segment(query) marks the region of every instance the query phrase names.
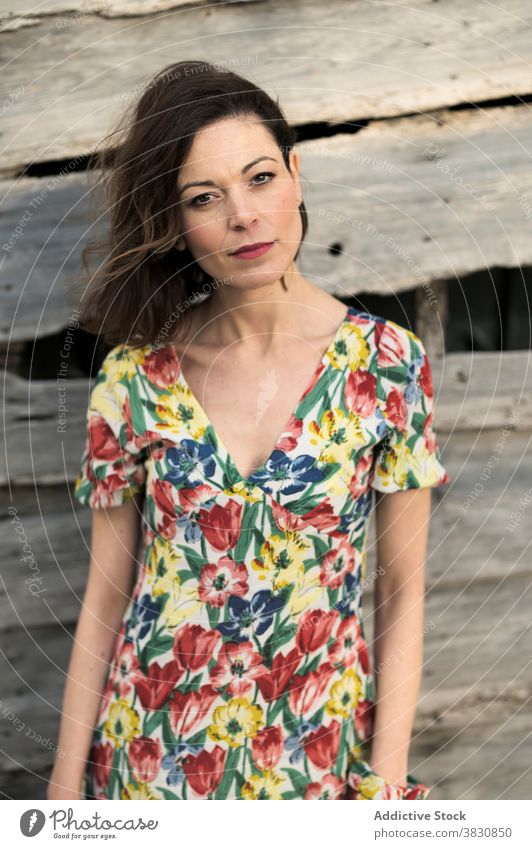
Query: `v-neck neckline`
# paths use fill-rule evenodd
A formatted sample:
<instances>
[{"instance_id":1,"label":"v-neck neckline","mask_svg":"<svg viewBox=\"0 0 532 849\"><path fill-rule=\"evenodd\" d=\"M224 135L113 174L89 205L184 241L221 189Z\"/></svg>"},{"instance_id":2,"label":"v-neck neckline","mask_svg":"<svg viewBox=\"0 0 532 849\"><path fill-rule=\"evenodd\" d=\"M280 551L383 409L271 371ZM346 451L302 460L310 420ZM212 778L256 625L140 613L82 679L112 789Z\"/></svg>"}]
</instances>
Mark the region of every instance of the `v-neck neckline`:
<instances>
[{"instance_id":1,"label":"v-neck neckline","mask_svg":"<svg viewBox=\"0 0 532 849\"><path fill-rule=\"evenodd\" d=\"M266 458L250 475L246 476L241 474L230 452L221 438L217 429L192 390L184 374L179 356L173 344L168 343L177 366L177 380L188 393L206 428L209 426L214 436L217 448L224 455L226 464L230 465L237 478L237 482L256 487L257 483L254 478L264 472L268 464L272 459L287 431L293 419L297 419L297 415L303 403L323 366L326 366L328 357L334 349L337 341L345 325L348 321L353 308L349 306L312 374L310 379L300 396L277 438L275 445Z\"/></svg>"}]
</instances>

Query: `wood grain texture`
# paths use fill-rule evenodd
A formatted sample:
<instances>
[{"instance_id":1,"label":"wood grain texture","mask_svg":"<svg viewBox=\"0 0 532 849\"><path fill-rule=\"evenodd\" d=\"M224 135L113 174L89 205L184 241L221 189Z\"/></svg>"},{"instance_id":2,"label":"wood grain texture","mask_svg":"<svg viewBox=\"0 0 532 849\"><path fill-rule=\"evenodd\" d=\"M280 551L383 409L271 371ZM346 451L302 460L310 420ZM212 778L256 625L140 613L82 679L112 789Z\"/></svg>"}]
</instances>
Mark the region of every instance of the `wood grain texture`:
<instances>
[{"instance_id":1,"label":"wood grain texture","mask_svg":"<svg viewBox=\"0 0 532 849\"><path fill-rule=\"evenodd\" d=\"M530 93L531 41L529 35L532 11L526 0L509 0L504 4L472 4L466 0L446 0L445 6L422 0L397 0L393 4L351 3L347 0L332 0L325 5L319 0L272 1L255 3L220 4L213 8L185 8L127 21L83 14L66 30L59 30L54 16L38 19L38 25L20 28L4 39L2 91L8 96L22 82L25 91L4 114L2 170L11 174L30 161L71 157L92 150L120 109L134 96L153 72L178 59L197 58L221 63L250 77L279 99L292 123L357 121L433 110L458 104ZM31 63L21 64L20 56L31 50Z\"/></svg>"}]
</instances>

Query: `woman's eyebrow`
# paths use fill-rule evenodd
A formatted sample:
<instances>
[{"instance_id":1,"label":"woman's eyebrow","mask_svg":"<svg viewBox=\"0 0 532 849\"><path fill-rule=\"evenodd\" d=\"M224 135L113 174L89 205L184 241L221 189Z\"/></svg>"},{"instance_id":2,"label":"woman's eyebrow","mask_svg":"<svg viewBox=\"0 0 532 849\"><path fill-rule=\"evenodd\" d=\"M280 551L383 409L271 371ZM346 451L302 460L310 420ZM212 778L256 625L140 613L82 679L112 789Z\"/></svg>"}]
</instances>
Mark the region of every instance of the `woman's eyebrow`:
<instances>
[{"instance_id":1,"label":"woman's eyebrow","mask_svg":"<svg viewBox=\"0 0 532 849\"><path fill-rule=\"evenodd\" d=\"M199 181L189 182L184 184L178 191L178 197L188 188L195 186L216 186L215 182L211 180L201 180ZM242 169L241 174L245 174L252 166L263 160L267 159L275 162L277 161L274 157L268 156L261 156L246 165Z\"/></svg>"}]
</instances>

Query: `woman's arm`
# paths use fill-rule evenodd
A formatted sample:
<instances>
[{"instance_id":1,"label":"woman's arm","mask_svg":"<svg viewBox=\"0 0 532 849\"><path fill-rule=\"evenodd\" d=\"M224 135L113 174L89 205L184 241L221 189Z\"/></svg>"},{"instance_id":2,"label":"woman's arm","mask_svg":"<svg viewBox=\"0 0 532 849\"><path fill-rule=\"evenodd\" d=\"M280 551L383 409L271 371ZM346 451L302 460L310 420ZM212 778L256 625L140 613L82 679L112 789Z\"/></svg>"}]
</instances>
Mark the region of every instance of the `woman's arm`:
<instances>
[{"instance_id":1,"label":"woman's arm","mask_svg":"<svg viewBox=\"0 0 532 849\"><path fill-rule=\"evenodd\" d=\"M81 784L90 750L95 721L113 646L135 583L136 559L140 530L140 507L137 498L116 507L92 510L91 556L89 574L68 668L63 703L57 754L47 790L47 799L81 799Z\"/></svg>"},{"instance_id":2,"label":"woman's arm","mask_svg":"<svg viewBox=\"0 0 532 849\"><path fill-rule=\"evenodd\" d=\"M377 493L376 516L378 576L375 591L374 670L376 686L376 707L371 756L371 768L391 783L405 785L408 768L408 753L422 672L424 613L424 573L431 500L431 489L426 487L385 494Z\"/></svg>"}]
</instances>

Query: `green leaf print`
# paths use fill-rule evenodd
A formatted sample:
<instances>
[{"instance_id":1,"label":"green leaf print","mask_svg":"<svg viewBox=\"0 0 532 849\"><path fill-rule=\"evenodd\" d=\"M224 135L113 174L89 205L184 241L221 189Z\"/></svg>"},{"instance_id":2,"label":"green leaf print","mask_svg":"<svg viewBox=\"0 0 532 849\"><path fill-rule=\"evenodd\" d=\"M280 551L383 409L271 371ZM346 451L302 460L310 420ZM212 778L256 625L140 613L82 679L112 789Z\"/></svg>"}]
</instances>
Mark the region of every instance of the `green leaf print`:
<instances>
[{"instance_id":1,"label":"green leaf print","mask_svg":"<svg viewBox=\"0 0 532 849\"><path fill-rule=\"evenodd\" d=\"M214 798L218 800L226 798L231 784L235 777L235 772L241 753L241 747L229 748L226 759L223 777L215 792Z\"/></svg>"},{"instance_id":2,"label":"green leaf print","mask_svg":"<svg viewBox=\"0 0 532 849\"><path fill-rule=\"evenodd\" d=\"M238 541L234 549L234 560L238 562L244 560L250 545L254 529L257 523L257 518L259 507L258 503L252 504L245 504L242 516L241 529L242 527Z\"/></svg>"},{"instance_id":3,"label":"green leaf print","mask_svg":"<svg viewBox=\"0 0 532 849\"><path fill-rule=\"evenodd\" d=\"M160 713L162 713L162 737L163 743L167 751L172 751L177 744L177 738L174 734L171 727L168 711L169 711L168 704L165 707L161 709Z\"/></svg>"},{"instance_id":4,"label":"green leaf print","mask_svg":"<svg viewBox=\"0 0 532 849\"><path fill-rule=\"evenodd\" d=\"M304 796L305 790L308 783L308 779L306 775L293 768L287 767L285 770L293 786L296 795L292 798L298 797L300 798ZM291 797L282 793L283 798L289 798ZM292 791L286 791L288 795Z\"/></svg>"},{"instance_id":5,"label":"green leaf print","mask_svg":"<svg viewBox=\"0 0 532 849\"><path fill-rule=\"evenodd\" d=\"M128 392L130 404L132 424L135 433L140 434L144 433L147 428L144 413L143 404L139 396L137 381L131 380L128 384ZM123 426L127 426L125 422Z\"/></svg>"},{"instance_id":6,"label":"green leaf print","mask_svg":"<svg viewBox=\"0 0 532 849\"><path fill-rule=\"evenodd\" d=\"M120 761L121 749L115 749L113 756L110 773L110 778L108 786L106 789L107 798L114 799L115 787L116 783L118 779L118 773Z\"/></svg>"},{"instance_id":7,"label":"green leaf print","mask_svg":"<svg viewBox=\"0 0 532 849\"><path fill-rule=\"evenodd\" d=\"M186 560L195 579L200 579L201 575L201 571L206 562L206 558L193 549L185 545L180 545L180 550L184 555Z\"/></svg>"},{"instance_id":8,"label":"green leaf print","mask_svg":"<svg viewBox=\"0 0 532 849\"><path fill-rule=\"evenodd\" d=\"M156 710L151 713L147 712L144 719L143 728L143 736L150 737L155 729L159 727L162 724L163 718L162 712L160 710Z\"/></svg>"},{"instance_id":9,"label":"green leaf print","mask_svg":"<svg viewBox=\"0 0 532 849\"><path fill-rule=\"evenodd\" d=\"M158 786L154 789L158 792L163 796L165 800L179 800L179 796L178 796L166 787Z\"/></svg>"}]
</instances>

